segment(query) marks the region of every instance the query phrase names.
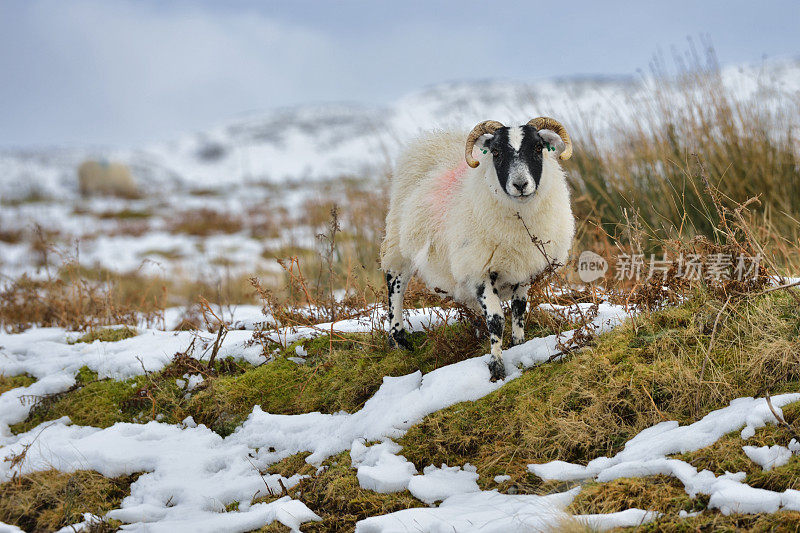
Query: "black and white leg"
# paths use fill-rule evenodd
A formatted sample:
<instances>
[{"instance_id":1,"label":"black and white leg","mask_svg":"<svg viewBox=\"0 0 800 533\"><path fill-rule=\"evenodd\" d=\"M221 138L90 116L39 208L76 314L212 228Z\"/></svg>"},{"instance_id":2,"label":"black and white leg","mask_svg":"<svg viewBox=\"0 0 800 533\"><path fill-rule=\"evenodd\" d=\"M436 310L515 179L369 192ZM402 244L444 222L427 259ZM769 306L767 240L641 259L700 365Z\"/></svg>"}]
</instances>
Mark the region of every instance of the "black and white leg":
<instances>
[{"instance_id":1,"label":"black and white leg","mask_svg":"<svg viewBox=\"0 0 800 533\"><path fill-rule=\"evenodd\" d=\"M527 308L527 299L528 285L517 284L512 287L513 290L511 303L512 317L512 346L520 344L524 342L524 333L525 315Z\"/></svg>"},{"instance_id":2,"label":"black and white leg","mask_svg":"<svg viewBox=\"0 0 800 533\"><path fill-rule=\"evenodd\" d=\"M403 303L404 293L408 284L410 277L407 273L390 271L386 275L388 299L389 341L393 346L399 346L411 350L412 346L406 336L406 332L403 326Z\"/></svg>"},{"instance_id":3,"label":"black and white leg","mask_svg":"<svg viewBox=\"0 0 800 533\"><path fill-rule=\"evenodd\" d=\"M491 352L491 358L489 366L491 381L501 380L505 378L505 370L502 358L502 339L505 320L497 288L497 273L490 273L487 279L476 287L476 296L485 316L490 338Z\"/></svg>"}]
</instances>

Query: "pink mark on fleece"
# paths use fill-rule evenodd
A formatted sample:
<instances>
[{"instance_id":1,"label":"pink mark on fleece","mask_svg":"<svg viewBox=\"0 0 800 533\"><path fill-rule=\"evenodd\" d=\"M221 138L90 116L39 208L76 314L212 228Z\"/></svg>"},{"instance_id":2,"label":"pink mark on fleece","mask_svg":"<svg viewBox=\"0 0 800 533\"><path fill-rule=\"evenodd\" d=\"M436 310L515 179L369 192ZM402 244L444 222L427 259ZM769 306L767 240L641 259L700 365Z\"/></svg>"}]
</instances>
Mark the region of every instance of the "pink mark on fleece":
<instances>
[{"instance_id":1,"label":"pink mark on fleece","mask_svg":"<svg viewBox=\"0 0 800 533\"><path fill-rule=\"evenodd\" d=\"M466 162L462 161L460 164L453 168L447 170L435 178L435 185L432 197L430 199L430 205L432 214L437 222L441 224L444 220L454 195L461 188L461 180L465 174L468 167Z\"/></svg>"}]
</instances>

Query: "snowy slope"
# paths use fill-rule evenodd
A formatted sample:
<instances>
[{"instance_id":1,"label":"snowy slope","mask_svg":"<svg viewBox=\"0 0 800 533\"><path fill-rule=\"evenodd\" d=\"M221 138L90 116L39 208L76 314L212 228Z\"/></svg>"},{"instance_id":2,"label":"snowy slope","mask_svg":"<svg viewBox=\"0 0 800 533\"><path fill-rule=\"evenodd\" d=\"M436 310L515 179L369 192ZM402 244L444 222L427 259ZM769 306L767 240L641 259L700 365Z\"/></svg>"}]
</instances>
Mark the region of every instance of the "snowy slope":
<instances>
[{"instance_id":1,"label":"snowy slope","mask_svg":"<svg viewBox=\"0 0 800 533\"><path fill-rule=\"evenodd\" d=\"M23 395L55 393L69 388L79 367L86 364L103 375L120 378L165 366L176 344L189 342L190 333L148 331L119 343L97 342L83 346L71 345L63 328L44 328L17 334L0 333L0 374L15 375L25 372L40 379L36 383L0 394L0 459L26 454L19 464L0 460L0 483L17 475L54 468L68 472L88 468L107 476L146 471L131 487L131 495L107 516L131 524L124 529L134 531L250 531L277 520L291 527L318 517L301 502L287 497L268 504L250 504L268 486L270 491L279 492L282 484L291 489L302 477L262 476L259 470L298 451L313 451L306 461L316 465L331 455L350 449L358 442L397 437L429 413L462 401L477 399L504 385L488 381L487 355L440 368L424 377L418 372L401 377L387 377L372 398L356 413L272 415L255 406L249 418L231 436L223 438L189 418L177 426L153 421L143 424L119 423L105 429L72 425L67 417L42 424L24 434L12 435L7 426L25 419L32 406L18 401ZM531 340L506 352L510 369L541 363L557 353L556 335ZM225 341L221 354L257 360L260 347L246 348L245 336L251 332L238 331ZM373 324L350 319L331 325L319 324L317 329L297 329L291 335L312 336L324 331L370 331ZM600 331L617 325L625 315L623 309L603 303L595 322ZM442 322L434 310L411 310L408 316L410 329L423 329ZM225 512L226 504L239 501L238 512ZM506 380L516 379L522 373L517 369ZM445 487L443 494L449 494L453 489ZM573 332L563 332L566 340ZM429 472L434 481L439 475Z\"/></svg>"},{"instance_id":2,"label":"snowy slope","mask_svg":"<svg viewBox=\"0 0 800 533\"><path fill-rule=\"evenodd\" d=\"M67 472L89 468L109 477L145 471L131 487L131 494L106 516L125 522L125 531L249 531L278 520L297 532L302 523L320 519L305 504L289 495L269 503L252 503L257 496L295 486L303 475L259 474L265 467L300 451L313 452L305 461L317 465L332 455L349 450L361 487L386 493L406 490L428 506L367 518L357 525L358 532L425 531L522 531L551 529L572 520L598 530L637 525L656 519L656 512L633 508L610 514L571 516L565 511L581 487L545 496L503 494L496 490L480 491L477 472L471 465L429 465L420 473L401 455L402 447L393 441L426 415L459 402L477 400L519 376L521 368L542 364L558 352L556 335L534 339L504 352L507 367L515 369L504 382L490 383L486 363L488 355L457 362L428 373L384 378L382 387L355 413L279 415L265 413L256 405L248 419L230 436L223 438L189 418L177 425L152 421L144 424L118 423L106 429L72 425L67 417L43 423L23 434L11 435L7 425L25 419L31 406L18 401L24 395L62 391L69 387L79 366L87 365L105 375L121 378L165 365L176 346L189 341L189 333L150 330L122 342L69 345L69 333L54 327L17 334L0 334L0 372L9 375L25 372L40 379L30 386L13 389L0 395L0 458L25 456L22 462L0 461L0 483L17 475L54 468ZM557 461L528 468L543 479L611 481L620 477L640 477L661 474L679 478L689 496L710 495L709 506L725 514L769 512L800 509L800 490L777 492L748 486L743 472L715 476L669 455L702 449L729 432L741 430L743 440L754 435L755 429L776 421L763 398L741 398L687 426L664 421L639 433L615 457L600 457L583 466ZM778 455L786 459L800 448L793 440L789 447L745 448L747 455L767 470ZM222 352L255 360L259 351L245 348L245 331L231 331ZM603 303L595 323L601 331L614 327L625 317L624 309ZM436 310L417 310L409 315L411 330L427 327L438 322ZM349 320L334 324L332 329L342 331L370 330L372 323ZM777 408L800 400L800 394L782 394L772 399ZM332 330L330 325L321 324L316 328L292 331L295 338ZM239 508L226 512L226 506L235 500ZM135 366L138 354L145 354L140 367ZM252 318L248 308L241 318Z\"/></svg>"}]
</instances>

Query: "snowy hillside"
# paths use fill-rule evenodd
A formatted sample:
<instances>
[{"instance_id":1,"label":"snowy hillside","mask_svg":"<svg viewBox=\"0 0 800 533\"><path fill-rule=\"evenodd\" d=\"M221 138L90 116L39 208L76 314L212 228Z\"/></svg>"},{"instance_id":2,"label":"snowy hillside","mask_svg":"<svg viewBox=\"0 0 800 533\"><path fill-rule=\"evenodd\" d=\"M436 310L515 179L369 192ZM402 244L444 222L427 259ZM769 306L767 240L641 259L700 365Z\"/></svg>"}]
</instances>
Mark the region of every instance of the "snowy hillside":
<instances>
[{"instance_id":1,"label":"snowy hillside","mask_svg":"<svg viewBox=\"0 0 800 533\"><path fill-rule=\"evenodd\" d=\"M597 132L617 132L616 125L631 113L630 104L645 97L648 80L639 76L617 79L573 78L525 83L492 81L451 83L420 90L384 107L369 107L351 104L320 104L277 110L233 119L214 128L177 139L129 149L106 150L101 148L16 150L0 151L0 197L7 199L24 198L33 194L48 197L70 197L76 194L75 168L81 160L91 157L123 161L131 167L136 178L149 191L180 188L217 188L249 182L281 182L287 179L316 180L344 176L377 177L387 169L400 143L412 137L420 131L440 127L470 127L479 121L490 118L509 123L519 123L539 114L558 117L580 138L581 129L587 127ZM725 84L744 100L764 90L796 94L800 89L800 63L793 61L773 61L762 65L725 68L722 73Z\"/></svg>"},{"instance_id":2,"label":"snowy hillside","mask_svg":"<svg viewBox=\"0 0 800 533\"><path fill-rule=\"evenodd\" d=\"M0 334L0 375L31 377L30 385L11 388L0 395L0 471L0 483L42 472L96 471L109 478L138 475L127 497L103 516L87 513L78 528L111 520L127 531L251 531L276 521L297 532L323 519L303 485L345 460L344 472L356 477L360 491L385 498L401 492L415 498L414 507L368 516L355 525L356 532L552 530L571 521L595 531L640 525L665 518L646 501L643 509L621 503L623 510L582 514L568 510L588 487L656 478L672 479L682 500L703 510L683 511L669 519L712 519L716 515L785 513L800 510L800 491L760 489L758 472L797 467L798 442L758 447L753 437L775 423L783 407L798 403L799 393L774 396L771 407L764 398L740 397L687 425L666 419L636 434L610 456L597 456L585 465L562 461L534 462L518 459L533 478L563 482L550 491L518 494L512 489L529 474L499 474L487 480L486 464L479 469L469 463L425 465L421 472L404 455L403 436L426 417L454 405L470 406L546 366L563 365L559 345L573 336L574 330L533 339L505 352L506 366L514 369L506 380L492 384L488 378L487 355L471 358L428 372L386 377L360 409L354 412L274 414L255 404L245 421L227 436L187 415L194 397L225 379L199 362L187 363L202 371L176 378L169 371L182 359L170 357L197 339L206 344L213 342L208 333L145 329L122 341L83 343L76 334L60 328L36 328L20 334ZM290 363L248 342L252 330L232 330L221 345L219 355L251 365L245 375L287 364L296 370L316 363L302 345L317 335L366 333L385 326L381 309L376 317L272 331L271 340L297 343ZM119 390L120 397L148 395L154 406L151 414L148 401L124 400L120 409L142 408L131 421L91 428L62 416L14 433L10 428L49 408L41 398L52 398L55 406L65 396L96 383ZM708 448L725 439L733 439L749 459L745 471L717 473L696 466L684 455ZM410 331L428 331L449 321L436 308L411 310L407 319ZM629 311L620 306L601 304L593 323L597 333L618 329ZM184 407L167 416L186 417L168 423L151 394L171 387ZM292 456L302 457L294 472L273 473L270 467ZM248 308L230 317L231 322L250 322L254 310ZM202 360L205 353L184 352ZM602 350L588 359L603 360ZM490 468L504 472L502 462ZM586 313L593 304L580 304Z\"/></svg>"}]
</instances>

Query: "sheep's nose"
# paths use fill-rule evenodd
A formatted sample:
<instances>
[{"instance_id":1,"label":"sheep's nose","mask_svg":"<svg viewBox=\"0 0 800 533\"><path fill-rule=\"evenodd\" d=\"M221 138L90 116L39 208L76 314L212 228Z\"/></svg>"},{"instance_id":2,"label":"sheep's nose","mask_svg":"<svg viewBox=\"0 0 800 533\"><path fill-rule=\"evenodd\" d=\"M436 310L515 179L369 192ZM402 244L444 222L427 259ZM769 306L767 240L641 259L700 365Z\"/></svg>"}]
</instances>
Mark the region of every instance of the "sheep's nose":
<instances>
[{"instance_id":1,"label":"sheep's nose","mask_svg":"<svg viewBox=\"0 0 800 533\"><path fill-rule=\"evenodd\" d=\"M520 194L522 194L524 189L525 189L526 184L524 183L513 183L513 187L517 189L518 190Z\"/></svg>"}]
</instances>

